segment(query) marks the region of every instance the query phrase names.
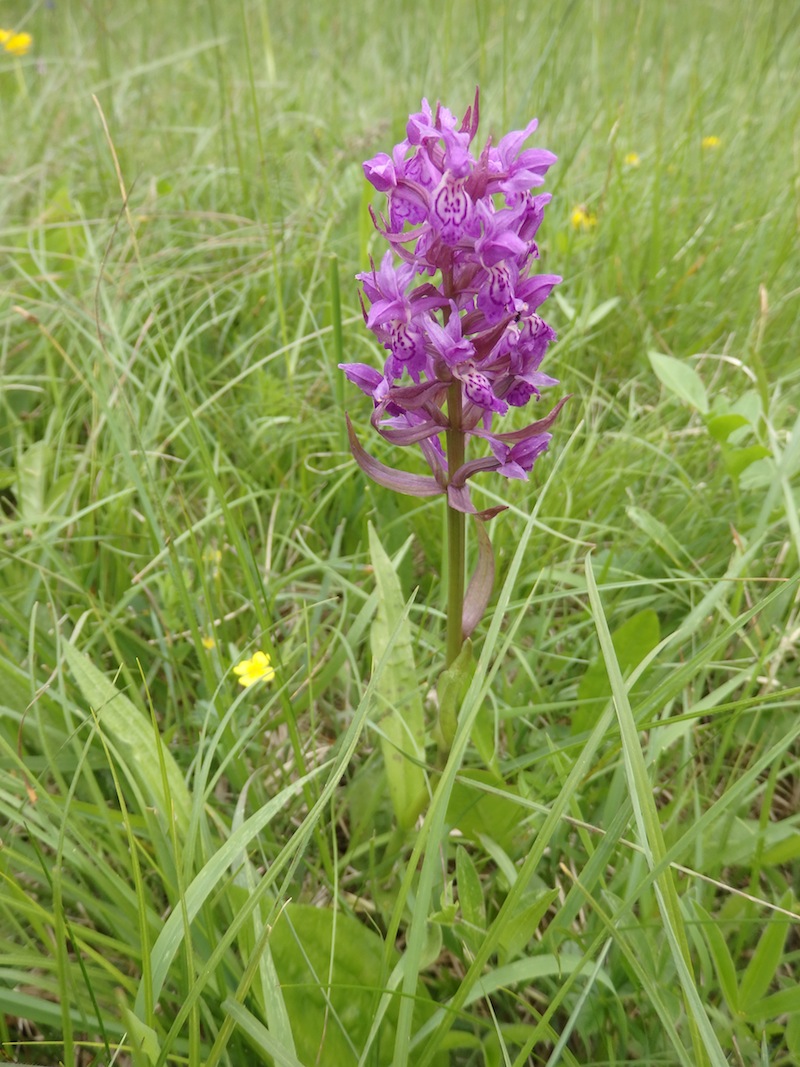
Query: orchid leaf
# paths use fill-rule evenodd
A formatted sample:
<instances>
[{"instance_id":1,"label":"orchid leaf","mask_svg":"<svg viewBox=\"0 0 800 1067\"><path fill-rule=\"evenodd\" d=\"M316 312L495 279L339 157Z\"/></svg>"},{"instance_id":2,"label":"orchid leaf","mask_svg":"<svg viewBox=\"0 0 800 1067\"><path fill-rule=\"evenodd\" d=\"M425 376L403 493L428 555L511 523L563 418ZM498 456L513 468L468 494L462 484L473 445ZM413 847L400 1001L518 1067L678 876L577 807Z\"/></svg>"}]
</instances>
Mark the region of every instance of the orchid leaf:
<instances>
[{"instance_id":1,"label":"orchid leaf","mask_svg":"<svg viewBox=\"0 0 800 1067\"><path fill-rule=\"evenodd\" d=\"M383 658L394 636L393 644L377 687L381 746L385 762L389 794L399 827L405 831L411 828L425 805L428 795L423 767L425 757L424 714L418 678L413 656L410 626L404 614L404 604L399 580L391 560L381 545L373 526L369 524L370 553L379 596L377 613L371 629L371 646L373 658L377 662Z\"/></svg>"},{"instance_id":2,"label":"orchid leaf","mask_svg":"<svg viewBox=\"0 0 800 1067\"><path fill-rule=\"evenodd\" d=\"M456 850L456 880L460 907L464 925L461 929L461 934L470 946L477 944L486 928L486 906L483 888L475 865L466 848L458 846Z\"/></svg>"},{"instance_id":3,"label":"orchid leaf","mask_svg":"<svg viewBox=\"0 0 800 1067\"><path fill-rule=\"evenodd\" d=\"M455 736L460 707L474 674L475 665L472 653L472 642L466 639L459 654L452 664L440 675L437 684L437 694L439 706L439 744L443 745L444 751L448 751Z\"/></svg>"},{"instance_id":4,"label":"orchid leaf","mask_svg":"<svg viewBox=\"0 0 800 1067\"><path fill-rule=\"evenodd\" d=\"M123 769L140 791L147 804L151 805L162 818L173 817L179 831L185 833L188 829L191 807L191 797L182 773L173 756L151 723L139 710L89 658L67 641L62 646L64 657L77 684L105 734L121 758Z\"/></svg>"},{"instance_id":5,"label":"orchid leaf","mask_svg":"<svg viewBox=\"0 0 800 1067\"><path fill-rule=\"evenodd\" d=\"M374 1015L375 1001L385 982L381 966L388 952L380 935L351 916L328 908L291 903L283 909L273 928L270 944L292 1024L299 1062L303 1064L355 1064L368 1038ZM389 1006L368 1061L376 1067L388 1067L391 1063L400 999L397 995ZM435 1014L436 1007L423 984L418 981L413 1013L416 1030ZM439 1053L433 1060L434 1066L441 1067L449 1062L447 1053ZM240 1026L247 1023L240 1011L235 1019ZM389 950L392 965L399 959L395 950ZM283 1062L288 1066L296 1062L287 1057Z\"/></svg>"}]
</instances>

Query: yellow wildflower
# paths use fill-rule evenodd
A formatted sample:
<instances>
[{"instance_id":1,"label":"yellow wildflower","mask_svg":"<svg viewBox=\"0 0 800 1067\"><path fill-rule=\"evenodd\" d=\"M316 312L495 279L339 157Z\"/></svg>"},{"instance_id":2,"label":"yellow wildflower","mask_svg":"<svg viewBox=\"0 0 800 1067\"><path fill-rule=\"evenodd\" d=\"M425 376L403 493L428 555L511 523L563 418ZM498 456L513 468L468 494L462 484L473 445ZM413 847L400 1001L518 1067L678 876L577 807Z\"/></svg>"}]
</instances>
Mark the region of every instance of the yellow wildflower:
<instances>
[{"instance_id":1,"label":"yellow wildflower","mask_svg":"<svg viewBox=\"0 0 800 1067\"><path fill-rule=\"evenodd\" d=\"M701 143L702 149L715 148L721 146L721 139L715 135L710 135L703 138Z\"/></svg>"},{"instance_id":2,"label":"yellow wildflower","mask_svg":"<svg viewBox=\"0 0 800 1067\"><path fill-rule=\"evenodd\" d=\"M624 162L626 166L634 167L638 167L640 164L640 159L639 155L635 152L630 152L625 155Z\"/></svg>"},{"instance_id":3,"label":"yellow wildflower","mask_svg":"<svg viewBox=\"0 0 800 1067\"><path fill-rule=\"evenodd\" d=\"M3 31L2 43L5 50L11 54L17 56L24 56L29 50L32 44L33 38L29 33L8 33L8 31Z\"/></svg>"},{"instance_id":4,"label":"yellow wildflower","mask_svg":"<svg viewBox=\"0 0 800 1067\"><path fill-rule=\"evenodd\" d=\"M12 36L12 32L4 29L0 28L0 45L5 45L5 42Z\"/></svg>"},{"instance_id":5,"label":"yellow wildflower","mask_svg":"<svg viewBox=\"0 0 800 1067\"><path fill-rule=\"evenodd\" d=\"M243 686L248 687L261 680L269 682L275 678L275 671L270 665L270 657L262 651L255 652L252 658L243 660L233 668L234 672L238 677L239 684Z\"/></svg>"},{"instance_id":6,"label":"yellow wildflower","mask_svg":"<svg viewBox=\"0 0 800 1067\"><path fill-rule=\"evenodd\" d=\"M586 231L594 228L597 224L597 218L595 214L588 211L584 205L578 205L573 210L571 214L571 223L574 229L578 229Z\"/></svg>"},{"instance_id":7,"label":"yellow wildflower","mask_svg":"<svg viewBox=\"0 0 800 1067\"><path fill-rule=\"evenodd\" d=\"M216 643L214 638L210 636L204 636L201 640L202 646L207 650L211 650L216 647Z\"/></svg>"}]
</instances>

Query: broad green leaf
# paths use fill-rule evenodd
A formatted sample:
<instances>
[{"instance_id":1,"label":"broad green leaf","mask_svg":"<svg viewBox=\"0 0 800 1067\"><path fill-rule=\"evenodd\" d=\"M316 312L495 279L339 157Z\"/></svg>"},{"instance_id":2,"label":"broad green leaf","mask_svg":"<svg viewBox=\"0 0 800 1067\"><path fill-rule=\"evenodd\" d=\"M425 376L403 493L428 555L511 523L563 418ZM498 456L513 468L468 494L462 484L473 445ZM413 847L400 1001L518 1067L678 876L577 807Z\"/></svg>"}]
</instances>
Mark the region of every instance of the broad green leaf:
<instances>
[{"instance_id":1,"label":"broad green leaf","mask_svg":"<svg viewBox=\"0 0 800 1067\"><path fill-rule=\"evenodd\" d=\"M305 1067L290 1050L285 1048L265 1026L249 1011L239 1002L230 997L223 1001L222 1007L225 1012L247 1036L251 1042L257 1049L273 1059L276 1067Z\"/></svg>"},{"instance_id":2,"label":"broad green leaf","mask_svg":"<svg viewBox=\"0 0 800 1067\"><path fill-rule=\"evenodd\" d=\"M752 464L760 460L770 457L771 453L764 445L754 444L749 446L740 448L728 448L723 453L723 457L727 471L734 478L738 478L740 474Z\"/></svg>"},{"instance_id":3,"label":"broad green leaf","mask_svg":"<svg viewBox=\"0 0 800 1067\"><path fill-rule=\"evenodd\" d=\"M516 799L516 793L505 781L489 771L481 769L471 769L460 773L453 786L447 812L447 820L450 825L458 828L465 837L478 842L483 837L495 841L507 851L511 850L512 844L520 829L520 807ZM493 791L484 790L481 785L489 786Z\"/></svg>"},{"instance_id":4,"label":"broad green leaf","mask_svg":"<svg viewBox=\"0 0 800 1067\"><path fill-rule=\"evenodd\" d=\"M623 674L628 674L656 647L660 639L660 624L657 614L650 608L630 616L611 636L616 657ZM598 656L588 667L578 686L578 703L572 715L571 727L573 734L581 733L593 725L611 694L611 687L604 659Z\"/></svg>"},{"instance_id":5,"label":"broad green leaf","mask_svg":"<svg viewBox=\"0 0 800 1067\"><path fill-rule=\"evenodd\" d=\"M519 902L519 909L507 921L500 936L499 943L500 950L499 957L501 965L521 955L538 928L544 915L559 893L559 889L551 889L531 900L527 894Z\"/></svg>"},{"instance_id":6,"label":"broad green leaf","mask_svg":"<svg viewBox=\"0 0 800 1067\"><path fill-rule=\"evenodd\" d=\"M65 642L60 645L65 659L85 699L98 719L100 726L122 759L125 772L136 782L146 799L163 818L171 811L179 832L185 834L188 830L191 807L191 797L182 773L169 750L155 731L152 724L136 707L91 661L72 644ZM163 762L168 792L165 797L161 770Z\"/></svg>"},{"instance_id":7,"label":"broad green leaf","mask_svg":"<svg viewBox=\"0 0 800 1067\"><path fill-rule=\"evenodd\" d=\"M785 835L773 845L764 849L760 858L762 866L780 866L791 863L800 856L800 835L795 827L787 827ZM768 831L772 828L767 826L767 839L771 836Z\"/></svg>"},{"instance_id":8,"label":"broad green leaf","mask_svg":"<svg viewBox=\"0 0 800 1067\"><path fill-rule=\"evenodd\" d=\"M441 673L437 682L439 745L448 752L456 731L459 710L474 675L475 665L472 653L472 643L468 638L464 643L458 656L450 666Z\"/></svg>"},{"instance_id":9,"label":"broad green leaf","mask_svg":"<svg viewBox=\"0 0 800 1067\"><path fill-rule=\"evenodd\" d=\"M385 945L378 935L349 915L307 905L289 904L282 912L273 929L270 945L293 1029L298 1058L303 1064L330 1067L356 1063L370 1031L376 1004L382 991L381 976ZM391 1067L400 997L396 995L386 1012L369 1061L377 1067ZM413 1027L418 1028L434 1014L435 1007L422 984L418 982ZM436 1058L437 1067L443 1067L449 1062L445 1053Z\"/></svg>"},{"instance_id":10,"label":"broad green leaf","mask_svg":"<svg viewBox=\"0 0 800 1067\"><path fill-rule=\"evenodd\" d=\"M737 816L727 822L724 831L720 827L710 829L704 840L704 850L709 862L721 866L726 864L747 867L751 866L757 855L762 866L772 866L791 861L798 855L798 835L795 826L785 826L783 820L775 823L769 822L763 825L757 819L744 819Z\"/></svg>"},{"instance_id":11,"label":"broad green leaf","mask_svg":"<svg viewBox=\"0 0 800 1067\"><path fill-rule=\"evenodd\" d=\"M684 361L652 351L648 353L653 370L663 385L674 395L705 415L709 414L709 404L707 394L702 381L696 371Z\"/></svg>"},{"instance_id":12,"label":"broad green leaf","mask_svg":"<svg viewBox=\"0 0 800 1067\"><path fill-rule=\"evenodd\" d=\"M731 405L730 409L732 413L743 415L747 421L752 426L757 426L763 412L763 405L758 390L754 389L750 389L741 394Z\"/></svg>"},{"instance_id":13,"label":"broad green leaf","mask_svg":"<svg viewBox=\"0 0 800 1067\"><path fill-rule=\"evenodd\" d=\"M740 984L740 1003L745 1013L758 1001L764 997L775 977L783 958L785 940L792 926L789 918L775 913L769 919L745 971ZM787 908L791 907L792 899L791 891L786 892L780 902L781 906Z\"/></svg>"},{"instance_id":14,"label":"broad green leaf","mask_svg":"<svg viewBox=\"0 0 800 1067\"><path fill-rule=\"evenodd\" d=\"M423 768L425 756L424 716L419 679L414 662L410 626L404 614L405 607L398 578L391 560L384 550L371 523L369 529L370 552L379 596L377 612L371 628L371 646L374 662L381 660L394 636L394 642L376 691L380 716L381 746L385 762L389 792L398 825L406 830L413 826L427 799L426 779Z\"/></svg>"},{"instance_id":15,"label":"broad green leaf","mask_svg":"<svg viewBox=\"0 0 800 1067\"><path fill-rule=\"evenodd\" d=\"M773 458L756 461L750 465L739 475L738 482L740 488L746 492L764 489L772 486L778 482L778 473L777 466Z\"/></svg>"},{"instance_id":16,"label":"broad green leaf","mask_svg":"<svg viewBox=\"0 0 800 1067\"><path fill-rule=\"evenodd\" d=\"M472 681L475 671L471 640L467 639L454 663L441 674L437 683L437 694L439 701L439 730L441 735L440 744L446 754L454 737L461 705ZM495 714L488 704L474 721L471 738L486 765L499 777L499 771L495 746Z\"/></svg>"},{"instance_id":17,"label":"broad green leaf","mask_svg":"<svg viewBox=\"0 0 800 1067\"><path fill-rule=\"evenodd\" d=\"M744 415L736 413L727 413L729 414L716 415L709 417L705 423L712 437L719 442L725 442L731 433L740 428L750 425Z\"/></svg>"},{"instance_id":18,"label":"broad green leaf","mask_svg":"<svg viewBox=\"0 0 800 1067\"><path fill-rule=\"evenodd\" d=\"M128 1042L132 1051L133 1063L138 1067L144 1067L157 1061L161 1051L156 1032L142 1021L130 1010L124 1009L123 1014L128 1032Z\"/></svg>"},{"instance_id":19,"label":"broad green leaf","mask_svg":"<svg viewBox=\"0 0 800 1067\"><path fill-rule=\"evenodd\" d=\"M456 878L459 902L465 926L461 930L468 944L472 945L486 927L486 912L484 892L476 869L468 850L462 846L456 848Z\"/></svg>"},{"instance_id":20,"label":"broad green leaf","mask_svg":"<svg viewBox=\"0 0 800 1067\"><path fill-rule=\"evenodd\" d=\"M751 1004L744 1009L745 1016L752 1021L759 1021L787 1014L800 1014L800 984L790 986Z\"/></svg>"},{"instance_id":21,"label":"broad green leaf","mask_svg":"<svg viewBox=\"0 0 800 1067\"><path fill-rule=\"evenodd\" d=\"M471 739L484 762L491 771L499 776L500 773L495 732L496 720L496 711L489 701L474 722L471 734Z\"/></svg>"}]
</instances>

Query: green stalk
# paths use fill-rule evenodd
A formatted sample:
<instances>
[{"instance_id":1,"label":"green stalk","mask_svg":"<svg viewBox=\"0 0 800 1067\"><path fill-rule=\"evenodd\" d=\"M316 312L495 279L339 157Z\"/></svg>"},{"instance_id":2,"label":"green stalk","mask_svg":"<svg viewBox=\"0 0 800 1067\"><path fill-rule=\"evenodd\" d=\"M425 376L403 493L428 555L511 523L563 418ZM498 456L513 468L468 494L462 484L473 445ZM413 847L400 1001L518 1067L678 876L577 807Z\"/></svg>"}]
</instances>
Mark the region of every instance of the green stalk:
<instances>
[{"instance_id":1,"label":"green stalk","mask_svg":"<svg viewBox=\"0 0 800 1067\"><path fill-rule=\"evenodd\" d=\"M448 579L447 624L447 646L446 664L449 668L458 657L463 643L462 625L465 579L465 514L448 505L447 569ZM448 470L452 473L465 462L465 436L462 428L462 407L461 382L455 381L448 388L448 415L450 427L446 432L448 460Z\"/></svg>"}]
</instances>

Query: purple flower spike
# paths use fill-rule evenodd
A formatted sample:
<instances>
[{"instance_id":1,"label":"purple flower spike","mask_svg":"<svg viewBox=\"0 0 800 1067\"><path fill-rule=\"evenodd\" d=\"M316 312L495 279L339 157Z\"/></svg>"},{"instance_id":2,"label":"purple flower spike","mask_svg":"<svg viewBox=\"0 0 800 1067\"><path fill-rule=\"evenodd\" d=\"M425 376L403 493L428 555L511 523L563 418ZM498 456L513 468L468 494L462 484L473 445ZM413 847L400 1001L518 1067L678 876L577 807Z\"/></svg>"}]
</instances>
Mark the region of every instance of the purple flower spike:
<instances>
[{"instance_id":1,"label":"purple flower spike","mask_svg":"<svg viewBox=\"0 0 800 1067\"><path fill-rule=\"evenodd\" d=\"M341 364L341 369L373 402L372 426L391 444L419 446L433 476L406 475L377 462L362 449L350 427L351 448L362 469L380 484L419 496L446 494L450 507L487 519L499 509L478 512L470 500L468 478L492 470L508 478L525 479L550 440L549 429L565 401L560 401L546 417L519 430L499 433L492 425L493 418L526 405L557 380L538 370L556 334L538 312L560 277L534 272L540 251L535 241L551 194L531 192L542 184L556 157L546 149L524 146L537 128L536 120L477 151L473 148L479 121L479 95L460 120L440 103L433 109L426 99L408 120L405 140L363 163L365 176L377 192L386 196L385 206L371 217L389 247L379 265L359 275L366 324L388 353L382 372L362 363ZM459 432L484 455L461 462L457 471L447 469L447 436Z\"/></svg>"}]
</instances>

